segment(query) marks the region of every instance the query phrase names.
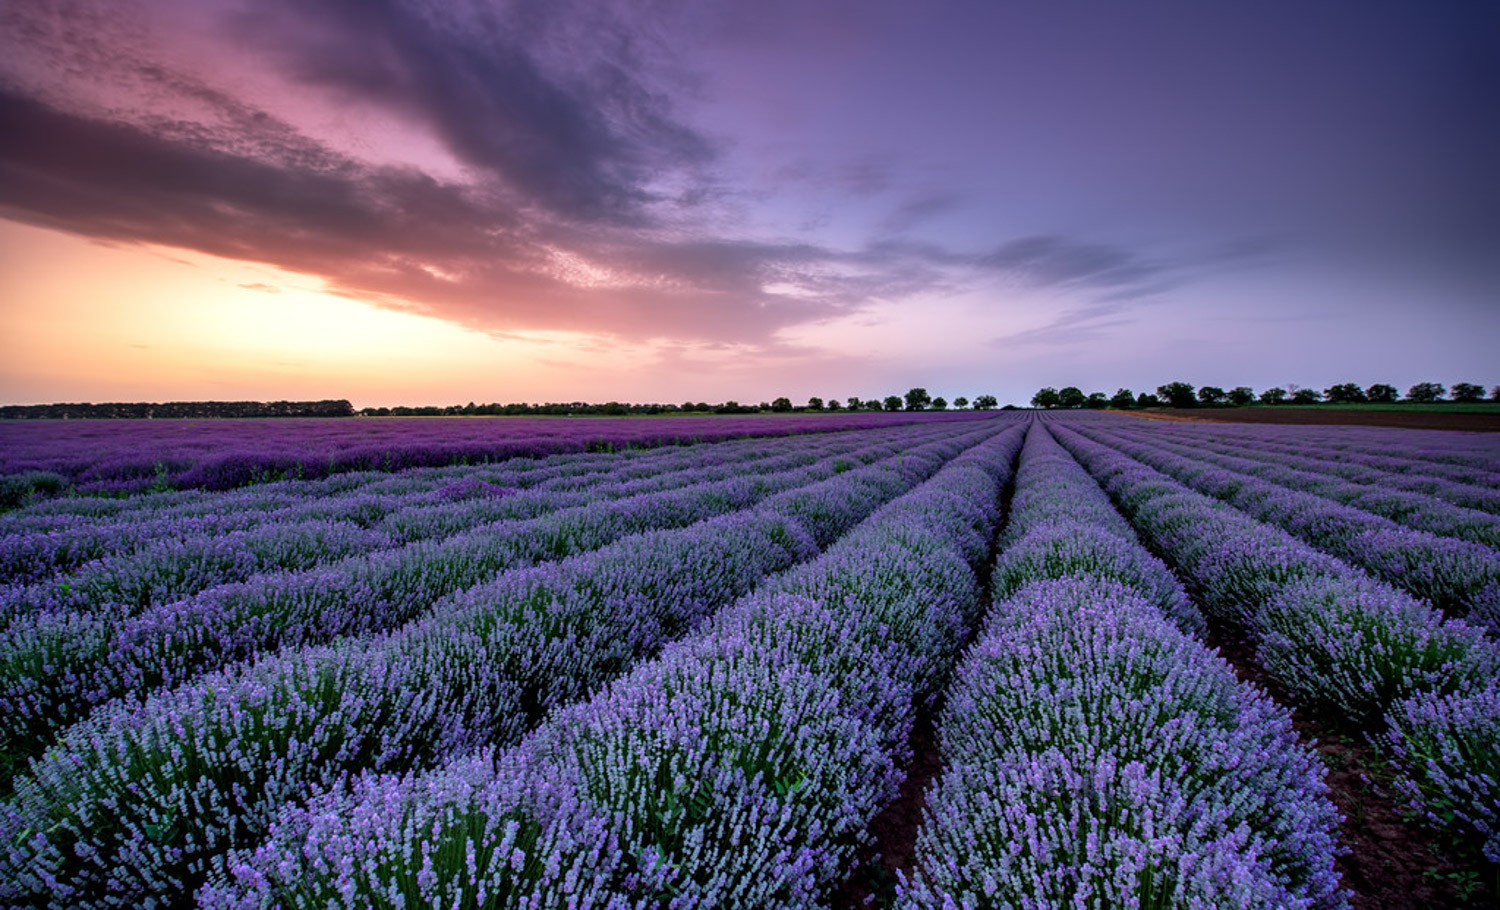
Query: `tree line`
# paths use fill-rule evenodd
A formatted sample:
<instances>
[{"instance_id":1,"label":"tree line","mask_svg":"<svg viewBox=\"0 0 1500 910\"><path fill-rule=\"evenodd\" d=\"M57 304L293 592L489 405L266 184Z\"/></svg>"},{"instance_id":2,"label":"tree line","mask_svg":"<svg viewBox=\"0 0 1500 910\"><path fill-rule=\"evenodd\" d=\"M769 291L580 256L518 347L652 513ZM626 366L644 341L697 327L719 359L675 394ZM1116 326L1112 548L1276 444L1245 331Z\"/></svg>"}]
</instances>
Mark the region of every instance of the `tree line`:
<instances>
[{"instance_id":1,"label":"tree line","mask_svg":"<svg viewBox=\"0 0 1500 910\"><path fill-rule=\"evenodd\" d=\"M1031 407L1048 409L1065 408L1108 408L1123 410L1166 406L1177 408L1243 406L1257 403L1263 405L1335 403L1394 403L1401 401L1416 403L1451 402L1478 402L1486 399L1484 385L1460 382L1449 388L1438 382L1421 382L1411 386L1403 398L1395 386L1379 382L1365 388L1355 383L1337 384L1321 391L1289 384L1287 388L1272 387L1257 393L1249 386L1240 386L1227 390L1213 386L1195 387L1189 383L1177 381L1158 386L1155 393L1135 393L1122 387L1111 397L1102 392L1085 393L1077 387L1042 388L1031 399ZM1500 402L1500 384L1490 390L1488 401Z\"/></svg>"},{"instance_id":2,"label":"tree line","mask_svg":"<svg viewBox=\"0 0 1500 910\"><path fill-rule=\"evenodd\" d=\"M362 416L554 416L577 415L610 416L703 413L732 414L859 411L914 411L960 409L991 410L998 406L997 397L983 393L972 400L961 395L950 401L941 396L933 397L923 388L912 388L904 395L879 396L866 399L852 396L844 399L813 396L804 404L795 404L788 396L746 405L733 400L716 403L688 400L679 404L661 403L638 404L613 401L600 404L583 402L519 403L498 403L408 407L366 407L357 412Z\"/></svg>"},{"instance_id":3,"label":"tree line","mask_svg":"<svg viewBox=\"0 0 1500 910\"><path fill-rule=\"evenodd\" d=\"M357 413L348 400L321 400L317 401L196 401L159 403L145 402L61 403L38 405L0 405L0 419L204 419L302 417L352 417Z\"/></svg>"}]
</instances>

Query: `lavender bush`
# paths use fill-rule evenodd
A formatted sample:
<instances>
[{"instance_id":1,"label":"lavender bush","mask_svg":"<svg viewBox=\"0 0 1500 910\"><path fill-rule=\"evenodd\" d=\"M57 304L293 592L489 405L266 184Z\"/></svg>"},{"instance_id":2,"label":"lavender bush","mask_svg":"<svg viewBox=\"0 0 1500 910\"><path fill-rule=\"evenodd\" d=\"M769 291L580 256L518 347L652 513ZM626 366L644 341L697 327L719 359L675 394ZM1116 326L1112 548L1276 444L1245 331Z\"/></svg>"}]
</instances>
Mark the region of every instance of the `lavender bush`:
<instances>
[{"instance_id":1,"label":"lavender bush","mask_svg":"<svg viewBox=\"0 0 1500 910\"><path fill-rule=\"evenodd\" d=\"M473 585L506 569L602 547L611 541L650 529L680 526L750 505L768 494L834 475L831 458L799 470L684 487L696 478L691 471L678 476L678 488L555 513L527 522L501 524L454 537L435 547L412 546L302 573L271 576L211 591L189 601L166 604L134 618L111 614L90 618L43 612L13 626L0 649L0 747L7 782L15 765L40 752L60 728L83 717L91 707L118 695L186 681L199 673L267 650L326 642L339 635L367 633L400 625L442 597ZM892 455L897 449L888 444L865 447L836 457L860 460ZM800 494L776 502L783 509L809 508ZM920 447L910 464L924 463ZM836 498L826 505L838 515ZM851 489L847 479L837 487Z\"/></svg>"},{"instance_id":2,"label":"lavender bush","mask_svg":"<svg viewBox=\"0 0 1500 910\"><path fill-rule=\"evenodd\" d=\"M1121 451L1255 517L1278 526L1318 548L1363 567L1383 579L1433 603L1438 608L1464 614L1500 596L1500 554L1488 547L1407 528L1366 512L1219 468L1200 460L1177 455L1158 447L1113 436L1085 423L1076 428L1090 438L1103 437Z\"/></svg>"},{"instance_id":3,"label":"lavender bush","mask_svg":"<svg viewBox=\"0 0 1500 910\"><path fill-rule=\"evenodd\" d=\"M597 554L513 573L389 639L283 655L155 696L134 710L108 708L70 731L17 783L15 800L5 809L10 840L2 880L14 902L104 906L185 899L224 852L262 837L280 804L329 787L352 771L411 770L479 744L512 740L543 712L602 684L694 620L748 590L758 577L810 555L811 542L797 519L765 505L761 515L729 516L679 532L660 532ZM893 489L877 472L901 476L938 468L943 459L915 453L893 472L879 466L840 474L827 483L843 485L846 513L835 521L833 485L819 497L791 500L791 509L811 508L823 528L852 524L881 502L874 489ZM948 443L950 458L963 444Z\"/></svg>"},{"instance_id":4,"label":"lavender bush","mask_svg":"<svg viewBox=\"0 0 1500 910\"><path fill-rule=\"evenodd\" d=\"M350 471L391 471L451 464L481 464L519 457L535 458L564 452L609 451L724 440L750 436L778 436L883 427L920 422L953 422L994 417L986 412L902 412L823 415L789 418L778 416L632 418L549 418L408 420L375 418L287 420L4 422L0 427L0 477L44 469L66 478L82 490L129 491L148 488L159 479L175 487L220 490L284 477L313 478Z\"/></svg>"},{"instance_id":5,"label":"lavender bush","mask_svg":"<svg viewBox=\"0 0 1500 910\"><path fill-rule=\"evenodd\" d=\"M1395 704L1387 715L1389 730L1383 742L1400 773L1398 786L1433 826L1461 837L1479 839L1484 856L1492 863L1500 864L1500 687L1492 677L1486 684L1474 686L1467 691L1447 694L1420 693Z\"/></svg>"},{"instance_id":6,"label":"lavender bush","mask_svg":"<svg viewBox=\"0 0 1500 910\"><path fill-rule=\"evenodd\" d=\"M1359 728L1379 727L1381 717L1396 701L1413 694L1441 695L1493 677L1500 668L1500 649L1487 642L1481 630L1441 616L1428 607L1383 585L1359 580L1320 578L1288 585L1267 600L1255 618L1258 657L1267 671L1294 690L1299 700Z\"/></svg>"},{"instance_id":7,"label":"lavender bush","mask_svg":"<svg viewBox=\"0 0 1500 910\"><path fill-rule=\"evenodd\" d=\"M885 614L926 608L900 570L893 570L849 600L835 595L823 603L783 591L774 583L592 699L553 717L513 752L501 756L491 786L505 788L509 767L540 769L533 788L579 792L616 838L621 849L548 855L559 868L586 862L600 874L618 874L613 893L591 892L575 906L753 907L806 907L841 875L873 816L899 782L893 759L909 720L914 689L898 668L923 637L903 638L900 629L924 629L921 621L885 625L864 614L864 604L885 599ZM329 894L334 870L348 866L357 832L396 830L384 821L364 823L381 806L329 797L304 810L292 807L271 840L227 866L231 874L202 895L208 907L248 906L270 894ZM1015 430L959 457L924 485L888 505L785 586L805 590L815 566L837 568L864 551L875 565L887 548L946 539L955 554L972 548L965 520L976 513L971 501L954 493L979 492L975 471L988 472L986 498L992 505L1021 434ZM419 840L447 841L453 824L439 829L403 830L377 847L381 856L400 858L381 866L381 878L341 897L349 906L378 899L409 905L426 899L418 875L430 853ZM373 793L399 789L398 806L420 800L452 771L441 771L430 785L409 781L367 783ZM520 889L491 896L485 907L520 907L527 893ZM960 565L962 579L943 584L945 591L973 590L973 569ZM444 869L430 868L435 881L458 875L455 855ZM300 833L314 821L327 826L311 845ZM477 798L448 813L458 820L477 810ZM478 865L471 874L488 881L494 870Z\"/></svg>"},{"instance_id":8,"label":"lavender bush","mask_svg":"<svg viewBox=\"0 0 1500 910\"><path fill-rule=\"evenodd\" d=\"M1238 680L1229 666L1165 620L1156 608L1128 588L1107 579L1071 578L1033 583L996 607L990 626L963 664L939 727L948 768L929 797L926 823L918 836L916 873L901 889L901 907L1078 906L1204 907L1343 907L1348 903L1333 867L1337 820L1314 756L1298 743L1287 713Z\"/></svg>"}]
</instances>

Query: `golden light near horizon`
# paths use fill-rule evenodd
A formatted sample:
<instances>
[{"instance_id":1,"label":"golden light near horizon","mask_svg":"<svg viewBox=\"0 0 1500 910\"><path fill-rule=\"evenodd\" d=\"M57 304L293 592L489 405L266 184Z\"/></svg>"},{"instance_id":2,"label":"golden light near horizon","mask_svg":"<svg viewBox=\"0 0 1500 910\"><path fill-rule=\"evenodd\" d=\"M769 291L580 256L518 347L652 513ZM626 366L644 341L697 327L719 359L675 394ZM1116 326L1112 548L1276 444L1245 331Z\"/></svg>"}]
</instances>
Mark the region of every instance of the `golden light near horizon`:
<instances>
[{"instance_id":1,"label":"golden light near horizon","mask_svg":"<svg viewBox=\"0 0 1500 910\"><path fill-rule=\"evenodd\" d=\"M309 397L308 388L324 389L326 397L357 398L367 403L415 403L477 393L487 387L509 400L543 396L545 387L586 361L595 369L625 368L638 351L602 347L597 340L553 332L488 334L393 306L379 306L328 290L321 279L268 266L162 247L108 244L38 228L0 221L0 244L7 252L0 297L45 304L0 309L0 353L5 361L0 376L12 398L53 397L27 393L28 386L71 389L75 399L140 398L144 399ZM467 377L468 393L442 385L456 376Z\"/></svg>"}]
</instances>

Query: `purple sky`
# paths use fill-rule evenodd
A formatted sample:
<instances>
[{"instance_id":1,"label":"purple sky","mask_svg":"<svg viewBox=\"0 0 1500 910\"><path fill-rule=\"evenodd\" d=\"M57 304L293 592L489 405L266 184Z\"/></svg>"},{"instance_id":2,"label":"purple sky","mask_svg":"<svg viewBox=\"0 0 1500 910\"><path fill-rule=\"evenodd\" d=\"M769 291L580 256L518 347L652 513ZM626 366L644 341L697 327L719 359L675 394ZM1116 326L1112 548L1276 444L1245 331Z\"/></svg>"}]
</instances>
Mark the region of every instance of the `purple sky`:
<instances>
[{"instance_id":1,"label":"purple sky","mask_svg":"<svg viewBox=\"0 0 1500 910\"><path fill-rule=\"evenodd\" d=\"M873 396L910 388L1023 402L1041 385L1147 389L1174 379L1216 386L1500 380L1500 6L1490 3L755 2L399 2L395 0L21 0L0 6L0 328L0 400L348 397L361 404L504 400L700 400Z\"/></svg>"}]
</instances>

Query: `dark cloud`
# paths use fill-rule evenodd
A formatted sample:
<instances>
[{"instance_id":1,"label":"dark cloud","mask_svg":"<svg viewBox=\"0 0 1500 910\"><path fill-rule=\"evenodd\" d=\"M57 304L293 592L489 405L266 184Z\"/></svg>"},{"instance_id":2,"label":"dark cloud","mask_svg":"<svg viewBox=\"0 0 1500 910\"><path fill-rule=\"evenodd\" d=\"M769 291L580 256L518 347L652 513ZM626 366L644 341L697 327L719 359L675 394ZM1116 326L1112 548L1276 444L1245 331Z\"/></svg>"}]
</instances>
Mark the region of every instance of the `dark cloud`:
<instances>
[{"instance_id":1,"label":"dark cloud","mask_svg":"<svg viewBox=\"0 0 1500 910\"><path fill-rule=\"evenodd\" d=\"M282 76L351 105L378 106L436 139L470 171L461 183L414 168L370 164L306 134L252 100L212 87L203 76L153 60L147 26L126 11L113 20L46 3L8 15L17 35L28 36L31 71L0 79L0 216L111 242L163 244L322 276L333 293L446 318L483 330L558 329L646 337L766 341L778 328L834 315L869 299L899 296L940 278L934 249L838 251L807 244L745 240L714 231L712 210L693 221L684 210L711 209L723 196L706 167L715 158L712 144L675 120L668 85L674 78L649 19L633 20L607 5L520 1L493 15L476 6L430 7L387 0L257 3L221 23L227 37L264 55ZM890 178L884 166L865 160L845 169L852 191L875 192ZM76 87L89 81L129 85L130 106L90 103ZM766 290L776 283L796 289L791 295Z\"/></svg>"},{"instance_id":2,"label":"dark cloud","mask_svg":"<svg viewBox=\"0 0 1500 910\"><path fill-rule=\"evenodd\" d=\"M1167 269L1166 265L1148 260L1120 247L1082 242L1054 236L1033 236L1009 242L981 258L981 265L1007 273L1022 283L1039 286L1068 288L1117 289L1139 287L1157 280Z\"/></svg>"},{"instance_id":3,"label":"dark cloud","mask_svg":"<svg viewBox=\"0 0 1500 910\"><path fill-rule=\"evenodd\" d=\"M880 234L899 234L904 233L934 218L960 206L962 201L957 194L942 192L932 192L916 196L903 203L878 223L877 230Z\"/></svg>"},{"instance_id":4,"label":"dark cloud","mask_svg":"<svg viewBox=\"0 0 1500 910\"><path fill-rule=\"evenodd\" d=\"M1116 300L1067 307L1054 315L1050 321L1039 326L992 339L991 347L1010 348L1038 345L1067 346L1106 339L1112 331L1133 321L1130 303Z\"/></svg>"},{"instance_id":5,"label":"dark cloud","mask_svg":"<svg viewBox=\"0 0 1500 910\"><path fill-rule=\"evenodd\" d=\"M277 1L258 4L234 18L232 29L278 59L292 77L308 87L334 91L346 99L394 109L431 130L458 159L502 182L512 192L565 217L638 221L655 197L648 187L661 172L702 167L712 160L715 150L705 138L676 121L670 96L637 78L641 61L632 30L600 6L591 11L573 4L522 2L502 5L494 16L456 4L447 21L428 8L394 0Z\"/></svg>"}]
</instances>

